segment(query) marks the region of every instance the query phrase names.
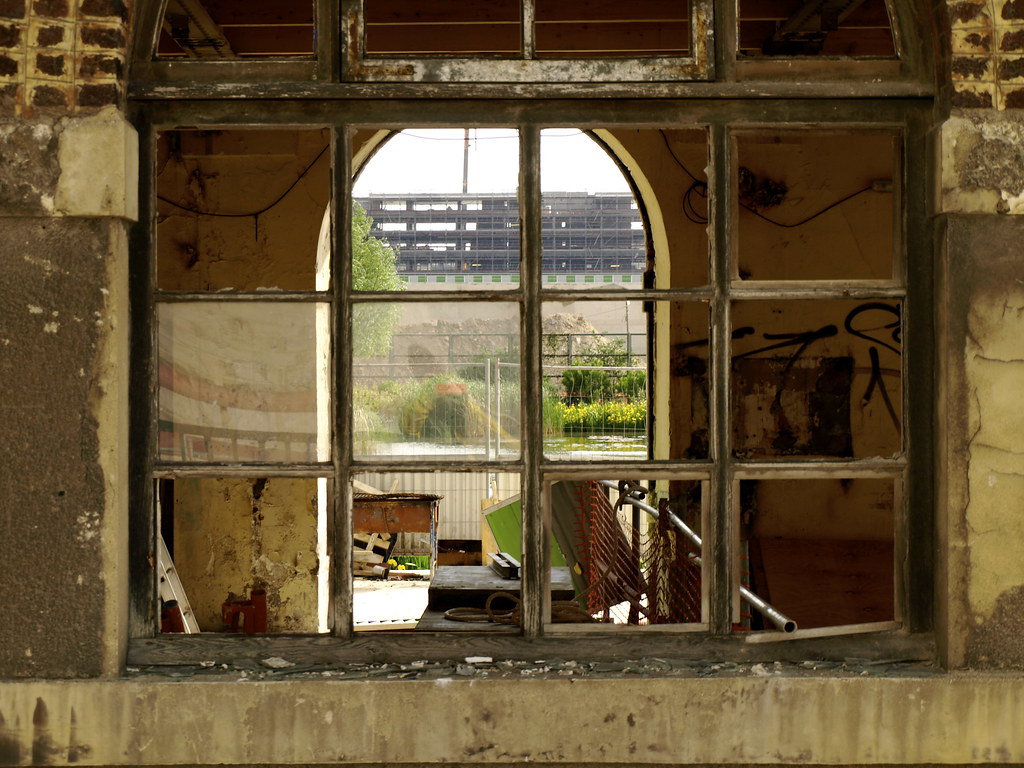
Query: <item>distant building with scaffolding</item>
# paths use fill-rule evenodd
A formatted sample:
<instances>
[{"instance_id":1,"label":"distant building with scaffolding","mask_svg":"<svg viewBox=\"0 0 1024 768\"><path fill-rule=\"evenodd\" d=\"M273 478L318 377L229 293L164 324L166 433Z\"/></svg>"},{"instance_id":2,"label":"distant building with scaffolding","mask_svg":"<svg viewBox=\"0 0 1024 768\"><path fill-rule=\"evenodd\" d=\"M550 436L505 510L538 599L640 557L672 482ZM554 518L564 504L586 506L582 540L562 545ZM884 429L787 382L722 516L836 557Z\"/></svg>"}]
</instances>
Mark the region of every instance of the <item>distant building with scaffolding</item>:
<instances>
[{"instance_id":1,"label":"distant building with scaffolding","mask_svg":"<svg viewBox=\"0 0 1024 768\"><path fill-rule=\"evenodd\" d=\"M372 235L387 240L397 252L399 274L410 284L502 283L519 281L520 221L518 201L514 193L426 193L406 195L377 194L357 199L373 219ZM556 192L543 194L542 240L544 280L549 283L639 283L646 266L645 236L640 212L632 195L619 193Z\"/></svg>"}]
</instances>

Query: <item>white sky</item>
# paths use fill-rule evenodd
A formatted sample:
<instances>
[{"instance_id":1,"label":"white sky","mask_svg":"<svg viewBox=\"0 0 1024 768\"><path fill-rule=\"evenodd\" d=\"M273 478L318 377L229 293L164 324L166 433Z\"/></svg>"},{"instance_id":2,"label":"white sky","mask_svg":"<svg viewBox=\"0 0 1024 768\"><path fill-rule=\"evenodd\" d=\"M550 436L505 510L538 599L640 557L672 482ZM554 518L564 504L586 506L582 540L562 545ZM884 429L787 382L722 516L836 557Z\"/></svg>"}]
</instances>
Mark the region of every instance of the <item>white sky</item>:
<instances>
[{"instance_id":1,"label":"white sky","mask_svg":"<svg viewBox=\"0 0 1024 768\"><path fill-rule=\"evenodd\" d=\"M390 138L368 162L354 184L354 197L365 197L372 193L396 194L426 192L461 193L465 134L463 129L410 129ZM629 188L620 170L599 145L580 131L565 129L549 129L541 133L541 184L544 191L629 193ZM518 149L516 132L511 129L471 129L468 168L468 192L514 192L518 181Z\"/></svg>"}]
</instances>

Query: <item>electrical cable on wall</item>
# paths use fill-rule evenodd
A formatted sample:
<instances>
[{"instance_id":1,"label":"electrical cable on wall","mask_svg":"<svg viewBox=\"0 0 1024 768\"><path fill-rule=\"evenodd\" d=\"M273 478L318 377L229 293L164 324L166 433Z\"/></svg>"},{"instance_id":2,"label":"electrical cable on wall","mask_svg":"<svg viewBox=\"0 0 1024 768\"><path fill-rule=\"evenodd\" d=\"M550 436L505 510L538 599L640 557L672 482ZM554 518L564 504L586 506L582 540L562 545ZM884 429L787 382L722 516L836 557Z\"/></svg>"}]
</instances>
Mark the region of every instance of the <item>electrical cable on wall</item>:
<instances>
[{"instance_id":1,"label":"electrical cable on wall","mask_svg":"<svg viewBox=\"0 0 1024 768\"><path fill-rule=\"evenodd\" d=\"M684 214L689 221L698 224L704 224L708 223L708 217L700 212L694 204L694 196L707 200L707 182L699 179L683 164L672 147L666 132L662 129L661 134L664 142L673 160L693 181L684 194L682 206ZM874 182L833 202L816 212L799 221L791 223L781 222L764 215L754 207L740 201L739 206L768 223L781 228L794 228L802 226L836 207L868 191L886 191L879 182Z\"/></svg>"},{"instance_id":2,"label":"electrical cable on wall","mask_svg":"<svg viewBox=\"0 0 1024 768\"><path fill-rule=\"evenodd\" d=\"M285 199L309 173L313 167L327 152L329 145L325 145L312 161L306 166L296 178L280 195L267 205L257 210L243 213L227 213L203 210L183 205L158 194L157 199L179 209L195 215L226 218L242 218L253 217L256 231L256 237L258 237L258 217L272 209Z\"/></svg>"}]
</instances>

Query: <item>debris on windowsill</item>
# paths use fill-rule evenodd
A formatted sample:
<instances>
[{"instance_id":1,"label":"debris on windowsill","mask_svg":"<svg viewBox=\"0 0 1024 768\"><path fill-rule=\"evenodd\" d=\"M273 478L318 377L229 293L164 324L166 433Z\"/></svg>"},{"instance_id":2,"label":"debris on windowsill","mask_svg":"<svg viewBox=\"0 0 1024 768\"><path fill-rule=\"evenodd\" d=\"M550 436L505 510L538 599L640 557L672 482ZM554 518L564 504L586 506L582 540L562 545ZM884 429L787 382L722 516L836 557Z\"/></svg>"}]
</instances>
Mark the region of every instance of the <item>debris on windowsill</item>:
<instances>
[{"instance_id":1,"label":"debris on windowsill","mask_svg":"<svg viewBox=\"0 0 1024 768\"><path fill-rule=\"evenodd\" d=\"M484 656L470 656L460 660L442 661L419 660L390 663L372 663L302 664L277 657L255 660L218 663L212 667L197 662L193 665L178 663L163 665L136 664L128 668L129 677L160 676L182 679L216 676L240 676L248 680L295 679L368 680L372 679L446 681L461 679L560 679L564 680L648 677L697 678L794 678L826 675L838 677L928 677L944 673L938 665L928 662L906 661L887 661L719 662L711 663L649 657L614 661L583 661L571 659L497 660Z\"/></svg>"},{"instance_id":2,"label":"debris on windowsill","mask_svg":"<svg viewBox=\"0 0 1024 768\"><path fill-rule=\"evenodd\" d=\"M284 669L296 666L295 663L280 657L271 657L263 659L260 663L264 666L273 669Z\"/></svg>"}]
</instances>

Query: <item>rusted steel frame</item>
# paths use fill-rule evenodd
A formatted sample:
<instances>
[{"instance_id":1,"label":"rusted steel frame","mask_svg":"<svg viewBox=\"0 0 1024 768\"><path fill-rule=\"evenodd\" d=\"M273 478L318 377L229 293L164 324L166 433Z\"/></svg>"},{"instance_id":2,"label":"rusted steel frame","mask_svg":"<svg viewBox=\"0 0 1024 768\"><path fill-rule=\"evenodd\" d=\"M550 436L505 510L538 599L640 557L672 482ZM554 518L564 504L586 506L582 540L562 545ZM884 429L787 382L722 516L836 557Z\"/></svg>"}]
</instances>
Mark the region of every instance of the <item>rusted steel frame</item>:
<instances>
[{"instance_id":1,"label":"rusted steel frame","mask_svg":"<svg viewBox=\"0 0 1024 768\"><path fill-rule=\"evenodd\" d=\"M620 461L614 462L600 462L596 461L578 462L574 465L567 462L555 462L548 460L543 467L543 480L545 485L565 480L593 480L597 477L615 476L626 477L655 477L659 479L676 480L708 481L715 464L707 460L690 462L641 460L634 463Z\"/></svg>"},{"instance_id":2,"label":"rusted steel frame","mask_svg":"<svg viewBox=\"0 0 1024 768\"><path fill-rule=\"evenodd\" d=\"M732 460L732 470L734 479L803 479L826 478L888 478L893 479L901 477L906 470L907 462L902 458L892 459L867 458L841 461L791 459L767 461L752 461Z\"/></svg>"},{"instance_id":3,"label":"rusted steel frame","mask_svg":"<svg viewBox=\"0 0 1024 768\"><path fill-rule=\"evenodd\" d=\"M381 472L396 473L470 472L498 472L521 473L525 471L521 461L471 460L454 457L447 457L442 461L437 459L419 460L413 459L402 461L386 457L366 459L354 458L351 463L353 473Z\"/></svg>"},{"instance_id":4,"label":"rusted steel frame","mask_svg":"<svg viewBox=\"0 0 1024 768\"><path fill-rule=\"evenodd\" d=\"M336 82L340 78L341 55L341 46L340 42L341 30L339 6L336 2L314 1L315 24L316 66L314 77L317 81Z\"/></svg>"},{"instance_id":5,"label":"rusted steel frame","mask_svg":"<svg viewBox=\"0 0 1024 768\"><path fill-rule=\"evenodd\" d=\"M151 473L157 450L156 416L159 412L156 357L157 344L156 309L153 293L156 271L156 239L155 232L156 210L156 137L151 125L142 121L138 124L139 144L139 220L131 228L129 281L130 345L128 409L130 435L134 448L128 452L129 492L129 636L148 637L157 632L160 613L157 601L156 544L156 516L154 479Z\"/></svg>"},{"instance_id":6,"label":"rusted steel frame","mask_svg":"<svg viewBox=\"0 0 1024 768\"><path fill-rule=\"evenodd\" d=\"M533 639L542 635L544 619L550 612L550 570L547 566L550 537L540 481L540 468L543 442L541 373L542 367L542 312L540 290L542 271L542 233L540 175L540 130L534 126L520 125L520 159L519 188L522 229L520 234L521 250L520 267L522 275L520 329L523 368L521 386L521 455L523 474L521 478L523 541L522 598L524 636Z\"/></svg>"},{"instance_id":7,"label":"rusted steel frame","mask_svg":"<svg viewBox=\"0 0 1024 768\"><path fill-rule=\"evenodd\" d=\"M328 302L333 300L334 294L330 291L250 291L246 292L224 291L175 291L157 290L154 297L161 303L206 302Z\"/></svg>"},{"instance_id":8,"label":"rusted steel frame","mask_svg":"<svg viewBox=\"0 0 1024 768\"><path fill-rule=\"evenodd\" d=\"M797 628L796 622L781 612L748 588L741 584L739 589L740 596L744 599L755 609L770 620L782 631L788 633L794 632ZM698 551L702 551L703 545L701 537L673 512L664 510L670 522ZM652 506L627 494L622 500L635 508L646 512L655 519L659 519L662 513ZM620 490L618 484L612 481L600 481L600 484L613 490ZM692 555L692 561L699 565L704 565L701 555Z\"/></svg>"},{"instance_id":9,"label":"rusted steel frame","mask_svg":"<svg viewBox=\"0 0 1024 768\"><path fill-rule=\"evenodd\" d=\"M393 301L404 303L417 303L450 302L456 296L459 301L500 302L517 302L517 287L503 290L495 290L488 288L476 289L470 284L462 288L447 291L429 290L374 292L353 290L348 299L354 303L377 303Z\"/></svg>"},{"instance_id":10,"label":"rusted steel frame","mask_svg":"<svg viewBox=\"0 0 1024 768\"><path fill-rule=\"evenodd\" d=\"M312 80L305 71L313 66L312 62L264 62L255 72L240 72L232 66L199 60L192 62L139 62L138 75L129 85L129 98L136 100L169 100L179 98L198 100L229 99L363 100L368 99L462 99L471 98L562 99L574 101L593 99L635 99L641 90L645 98L658 99L787 99L930 98L935 95L934 85L928 82L881 79L836 82L832 80L789 77L781 80L767 78L738 82L660 82L604 83L600 82L490 83L461 82L427 83L386 82L378 83L331 83ZM745 66L766 62L737 62Z\"/></svg>"},{"instance_id":11,"label":"rusted steel frame","mask_svg":"<svg viewBox=\"0 0 1024 768\"><path fill-rule=\"evenodd\" d=\"M408 58L376 57L363 59L353 66L346 82L382 84L386 83L435 84L458 83L488 83L492 89L506 84L577 83L641 83L695 81L705 81L707 66L691 57L612 58L567 60L549 59L509 59L497 60L481 58L438 57Z\"/></svg>"},{"instance_id":12,"label":"rusted steel frame","mask_svg":"<svg viewBox=\"0 0 1024 768\"><path fill-rule=\"evenodd\" d=\"M740 605L732 598L739 586L737 569L733 567L735 555L735 513L733 501L733 486L729 473L730 440L731 312L729 291L735 268L732 252L732 225L734 186L732 137L724 124L714 124L710 126L709 205L709 237L711 281L715 294L711 302L711 380L716 384L709 388L711 435L710 456L714 463L710 485L710 514L707 521L706 536L708 543L706 551L711 563L703 571L708 585L709 613L707 620L712 634L723 635L730 632Z\"/></svg>"},{"instance_id":13,"label":"rusted steel frame","mask_svg":"<svg viewBox=\"0 0 1024 768\"><path fill-rule=\"evenodd\" d=\"M909 111L904 139L904 215L907 256L905 271L909 292L904 311L905 351L905 375L912 386L903 386L904 448L908 461L903 497L901 524L897 531L897 578L906 595L905 620L912 631L927 631L933 628L934 587L935 583L936 479L943 474L935 468L940 454L937 448L938 414L942 412L937 388L936 317L935 267L930 189L934 189L929 160L932 152L930 132L932 116L927 109Z\"/></svg>"},{"instance_id":14,"label":"rusted steel frame","mask_svg":"<svg viewBox=\"0 0 1024 768\"><path fill-rule=\"evenodd\" d=\"M473 90L478 98L434 100L426 111L420 99L326 99L312 103L302 99L286 98L259 101L231 98L219 98L172 101L153 100L139 105L153 125L161 129L188 126L207 128L348 125L360 128L417 126L422 127L507 127L513 124L529 124L540 128L572 125L583 128L657 128L680 125L683 115L687 126L726 122L742 124L743 129L776 129L781 121L819 128L840 125L844 128L865 127L863 116L868 112L878 120L869 126L902 128L907 109L931 106L918 100L857 101L764 99L746 104L712 99L675 100L671 99L523 99L495 98L481 101L479 87ZM488 86L487 94L494 96L501 91L495 86Z\"/></svg>"},{"instance_id":15,"label":"rusted steel frame","mask_svg":"<svg viewBox=\"0 0 1024 768\"><path fill-rule=\"evenodd\" d=\"M155 56L158 38L165 12L166 0L155 0L155 1L139 3L134 8L134 34L132 40L131 60L129 64L129 79L134 79L138 69L146 66Z\"/></svg>"},{"instance_id":16,"label":"rusted steel frame","mask_svg":"<svg viewBox=\"0 0 1024 768\"><path fill-rule=\"evenodd\" d=\"M208 88L221 90L246 83L253 87L277 83L287 90L287 83L317 84L318 64L314 57L296 57L274 59L164 59L138 60L132 65L132 82L137 85L128 87L130 91L138 87L151 88L155 92L172 87L176 90L179 85L188 88L204 82Z\"/></svg>"},{"instance_id":17,"label":"rusted steel frame","mask_svg":"<svg viewBox=\"0 0 1024 768\"><path fill-rule=\"evenodd\" d=\"M753 300L822 299L902 299L907 291L903 286L891 281L877 287L869 285L859 285L860 281L851 281L835 280L806 285L798 280L785 285L774 282L761 287L751 281L734 281L730 293L732 299Z\"/></svg>"},{"instance_id":18,"label":"rusted steel frame","mask_svg":"<svg viewBox=\"0 0 1024 768\"><path fill-rule=\"evenodd\" d=\"M354 365L350 354L352 334L352 272L351 253L352 199L351 193L352 163L352 128L332 128L331 144L333 177L330 203L331 225L331 281L336 297L332 316L331 351L333 366L332 390L330 399L334 417L331 443L336 479L333 497L333 513L329 518L328 539L333 542L329 624L335 637L350 638L353 632L352 500L353 450L350 426L353 422L352 378Z\"/></svg>"},{"instance_id":19,"label":"rusted steel frame","mask_svg":"<svg viewBox=\"0 0 1024 768\"><path fill-rule=\"evenodd\" d=\"M338 23L340 28L339 47L338 53L339 61L339 70L338 75L341 81L345 82L357 79L365 54L365 20L362 12L363 0L337 0L339 11Z\"/></svg>"},{"instance_id":20,"label":"rusted steel frame","mask_svg":"<svg viewBox=\"0 0 1024 768\"><path fill-rule=\"evenodd\" d=\"M535 0L521 0L521 55L524 60L534 60L536 53L536 33L535 29L536 7Z\"/></svg>"},{"instance_id":21,"label":"rusted steel frame","mask_svg":"<svg viewBox=\"0 0 1024 768\"><path fill-rule=\"evenodd\" d=\"M157 478L208 477L237 477L250 478L273 477L333 477L335 467L330 463L287 463L275 464L265 463L255 464L203 462L191 464L156 462L152 470L152 477Z\"/></svg>"}]
</instances>

